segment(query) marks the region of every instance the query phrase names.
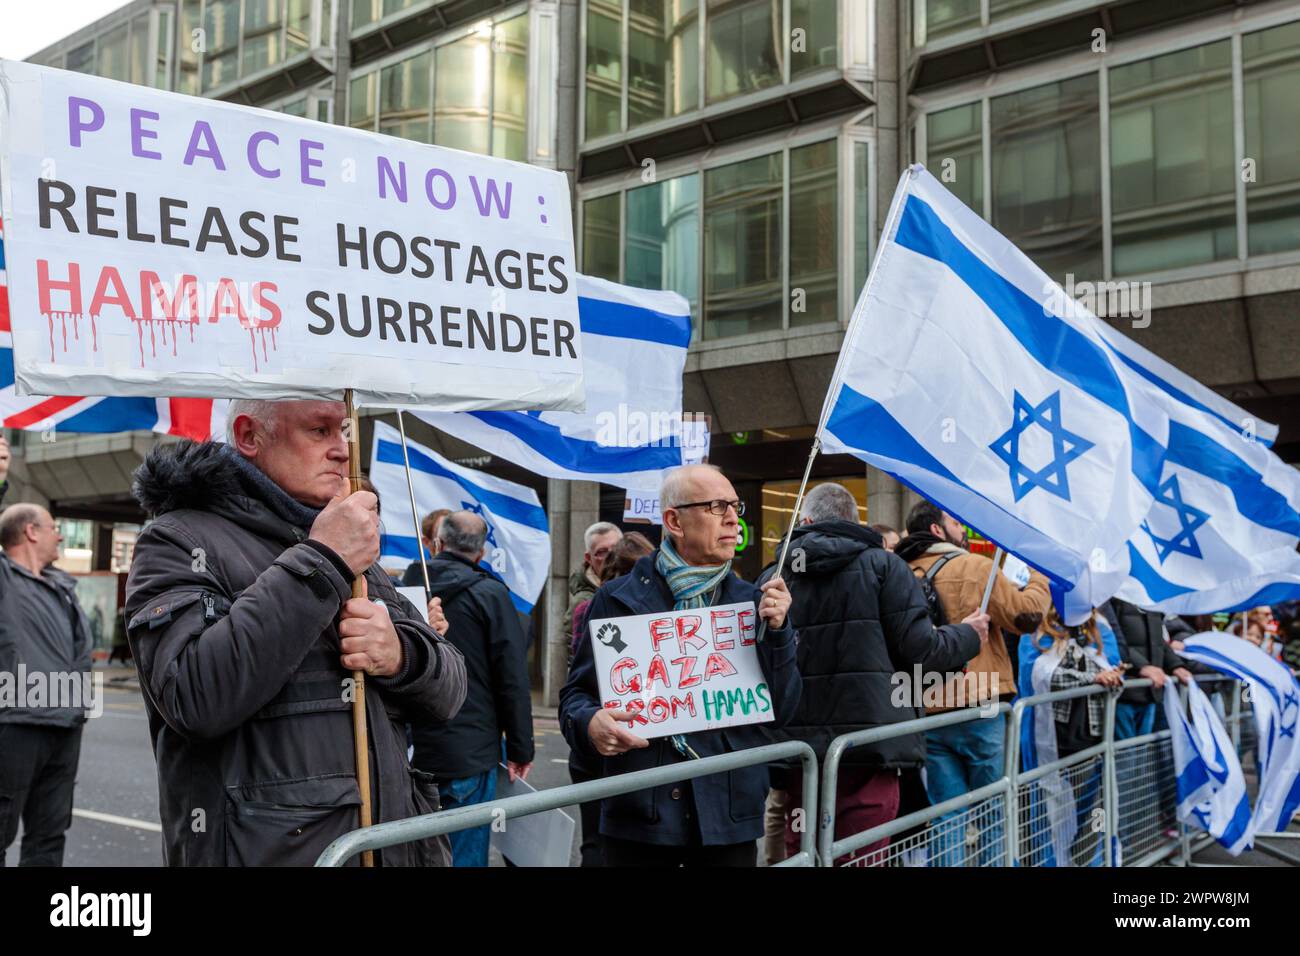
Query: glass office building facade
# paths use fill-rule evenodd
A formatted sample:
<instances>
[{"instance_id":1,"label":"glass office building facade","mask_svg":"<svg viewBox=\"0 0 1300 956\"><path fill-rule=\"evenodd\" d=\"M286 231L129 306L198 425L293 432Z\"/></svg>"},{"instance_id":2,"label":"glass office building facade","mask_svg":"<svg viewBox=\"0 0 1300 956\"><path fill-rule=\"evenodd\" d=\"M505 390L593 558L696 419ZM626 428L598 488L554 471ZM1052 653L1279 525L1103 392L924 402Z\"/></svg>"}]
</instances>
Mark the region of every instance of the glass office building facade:
<instances>
[{"instance_id":1,"label":"glass office building facade","mask_svg":"<svg viewBox=\"0 0 1300 956\"><path fill-rule=\"evenodd\" d=\"M1094 0L245 0L137 0L32 57L40 63L563 170L571 177L577 259L582 272L640 287L675 290L690 303L694 332L683 403L713 422L712 459L733 477L751 515L741 569L753 574L782 532L790 481L798 479L846 326L864 282L895 183L906 163L919 161L1057 279L1151 282L1156 320L1126 333L1282 429L1278 451L1300 461L1300 345L1293 316L1300 307L1300 9L1283 0ZM826 458L814 470L814 480L841 479L854 491L868 520L899 524L912 495L853 459ZM555 498L553 523L621 518L621 489L605 488L578 504L578 491ZM517 480L530 480L501 462L475 463ZM556 575L574 554L557 551Z\"/></svg>"}]
</instances>

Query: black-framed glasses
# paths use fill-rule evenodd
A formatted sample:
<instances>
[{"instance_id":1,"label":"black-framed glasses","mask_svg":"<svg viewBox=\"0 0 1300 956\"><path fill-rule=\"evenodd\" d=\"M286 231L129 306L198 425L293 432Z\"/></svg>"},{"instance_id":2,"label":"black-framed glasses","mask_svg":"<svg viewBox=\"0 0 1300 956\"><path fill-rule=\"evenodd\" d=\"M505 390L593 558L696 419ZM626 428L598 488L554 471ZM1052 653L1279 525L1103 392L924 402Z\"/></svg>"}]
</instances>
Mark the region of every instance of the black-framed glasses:
<instances>
[{"instance_id":1,"label":"black-framed glasses","mask_svg":"<svg viewBox=\"0 0 1300 956\"><path fill-rule=\"evenodd\" d=\"M740 500L733 500L715 499L713 500L679 504L671 507L679 510L687 508L702 507L712 514L719 516L725 516L728 508L734 508L738 517L742 517L745 513L745 503Z\"/></svg>"}]
</instances>

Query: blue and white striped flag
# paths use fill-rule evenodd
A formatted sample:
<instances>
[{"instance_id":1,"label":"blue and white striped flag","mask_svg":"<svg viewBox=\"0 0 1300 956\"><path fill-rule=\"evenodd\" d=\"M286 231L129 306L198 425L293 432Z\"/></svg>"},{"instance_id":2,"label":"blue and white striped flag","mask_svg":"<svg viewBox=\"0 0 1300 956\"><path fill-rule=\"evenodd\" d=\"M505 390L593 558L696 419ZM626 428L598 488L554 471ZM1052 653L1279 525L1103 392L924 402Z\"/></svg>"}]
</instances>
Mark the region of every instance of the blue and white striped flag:
<instances>
[{"instance_id":1,"label":"blue and white striped flag","mask_svg":"<svg viewBox=\"0 0 1300 956\"><path fill-rule=\"evenodd\" d=\"M1177 818L1209 833L1235 857L1253 845L1252 813L1244 775L1232 741L1206 694L1194 681L1187 688L1190 717L1183 714L1179 695L1171 687L1163 695L1167 720L1170 728L1176 778Z\"/></svg>"},{"instance_id":2,"label":"blue and white striped flag","mask_svg":"<svg viewBox=\"0 0 1300 956\"><path fill-rule=\"evenodd\" d=\"M487 554L480 564L506 584L516 607L523 613L530 613L546 582L551 556L548 520L536 492L516 483L457 465L424 446L407 441L416 505L420 517L440 508L478 512L488 524ZM420 542L415 532L416 520L412 515L399 431L384 423L376 422L369 477L382 501L381 566L391 570L402 570L419 555Z\"/></svg>"},{"instance_id":3,"label":"blue and white striped flag","mask_svg":"<svg viewBox=\"0 0 1300 956\"><path fill-rule=\"evenodd\" d=\"M1102 338L1095 321L1011 243L972 212L920 166L912 166L900 181L877 255L851 321L817 431L827 452L850 453L889 473L1052 578L1067 622L1078 622L1114 593L1128 571L1127 541L1151 509L1169 420L1161 407L1135 397L1117 359Z\"/></svg>"},{"instance_id":4,"label":"blue and white striped flag","mask_svg":"<svg viewBox=\"0 0 1300 956\"><path fill-rule=\"evenodd\" d=\"M1260 421L1098 320L1097 327L1109 347L1151 401L1164 407L1170 416L1169 439L1152 509L1129 543L1130 575L1116 595L1141 606L1170 613L1193 614L1239 610L1300 597L1300 473L1269 450L1278 426Z\"/></svg>"},{"instance_id":5,"label":"blue and white striped flag","mask_svg":"<svg viewBox=\"0 0 1300 956\"><path fill-rule=\"evenodd\" d=\"M638 289L579 274L577 282L586 400L585 412L428 412L416 410L415 414L434 427L540 475L557 479L600 481L623 487L658 487L663 471L681 464L682 377L691 335L689 304L675 292Z\"/></svg>"},{"instance_id":6,"label":"blue and white striped flag","mask_svg":"<svg viewBox=\"0 0 1300 956\"><path fill-rule=\"evenodd\" d=\"M1300 715L1300 684L1285 666L1248 641L1225 632L1205 632L1188 638L1180 655L1187 659L1198 661L1247 684L1257 732L1258 791L1252 817L1252 827L1255 835L1284 831L1300 805L1300 745L1297 741L1297 720Z\"/></svg>"}]
</instances>

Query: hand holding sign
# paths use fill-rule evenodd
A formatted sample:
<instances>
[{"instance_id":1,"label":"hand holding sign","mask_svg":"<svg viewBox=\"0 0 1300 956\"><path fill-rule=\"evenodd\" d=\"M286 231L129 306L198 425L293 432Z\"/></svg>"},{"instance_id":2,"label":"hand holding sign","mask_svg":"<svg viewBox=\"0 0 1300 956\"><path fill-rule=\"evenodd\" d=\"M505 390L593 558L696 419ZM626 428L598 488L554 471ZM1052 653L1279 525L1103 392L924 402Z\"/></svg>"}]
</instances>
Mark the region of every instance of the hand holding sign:
<instances>
[{"instance_id":1,"label":"hand holding sign","mask_svg":"<svg viewBox=\"0 0 1300 956\"><path fill-rule=\"evenodd\" d=\"M648 741L619 726L620 721L630 723L635 719L633 714L621 709L601 709L593 716L588 727L588 735L597 752L604 756L615 756L631 749L639 749L649 747Z\"/></svg>"}]
</instances>

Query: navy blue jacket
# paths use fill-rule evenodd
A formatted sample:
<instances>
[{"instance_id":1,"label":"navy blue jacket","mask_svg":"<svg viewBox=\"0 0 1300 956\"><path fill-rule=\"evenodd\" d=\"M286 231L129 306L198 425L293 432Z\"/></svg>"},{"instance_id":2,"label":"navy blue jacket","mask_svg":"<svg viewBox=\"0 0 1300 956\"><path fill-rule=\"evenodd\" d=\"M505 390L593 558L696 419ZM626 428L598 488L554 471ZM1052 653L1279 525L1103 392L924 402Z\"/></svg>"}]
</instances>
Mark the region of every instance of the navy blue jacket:
<instances>
[{"instance_id":1,"label":"navy blue jacket","mask_svg":"<svg viewBox=\"0 0 1300 956\"><path fill-rule=\"evenodd\" d=\"M770 780L766 764L606 799L602 804L600 832L611 837L660 845L681 846L689 844L697 827L704 845L723 845L755 840L763 834L763 811ZM580 642L569 677L560 694L560 723L568 744L589 761L602 762L604 776L657 767L690 759L679 754L667 738L652 739L648 748L632 750L615 757L601 758L588 738L588 724L601 705L590 639ZM788 617L782 630L768 630L757 650L772 700L774 723L738 726L687 735L688 743L702 758L759 746L769 742L760 727L780 726L794 714L799 702L801 682L796 663L796 633ZM629 574L609 582L594 595L589 620L670 611L675 607L670 588L654 566L657 553L641 558ZM724 581L714 603L720 605L758 601L761 591L733 574ZM630 726L635 734L641 725Z\"/></svg>"}]
</instances>

